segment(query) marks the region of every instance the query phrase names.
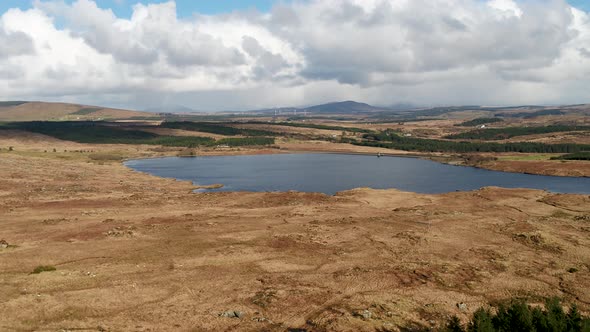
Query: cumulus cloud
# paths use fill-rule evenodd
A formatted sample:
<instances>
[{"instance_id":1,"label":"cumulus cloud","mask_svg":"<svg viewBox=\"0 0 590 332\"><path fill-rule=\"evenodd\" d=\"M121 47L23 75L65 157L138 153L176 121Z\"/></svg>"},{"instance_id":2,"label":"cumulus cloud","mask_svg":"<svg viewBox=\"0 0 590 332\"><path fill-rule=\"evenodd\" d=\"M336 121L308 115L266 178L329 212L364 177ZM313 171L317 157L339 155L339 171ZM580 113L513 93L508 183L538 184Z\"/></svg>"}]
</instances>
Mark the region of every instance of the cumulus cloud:
<instances>
[{"instance_id":1,"label":"cumulus cloud","mask_svg":"<svg viewBox=\"0 0 590 332\"><path fill-rule=\"evenodd\" d=\"M125 63L145 65L152 64L162 58L170 64L178 66L204 65L209 66L227 66L243 64L243 55L235 48L225 46L222 40L207 34L201 33L198 29L198 25L179 21L176 14L176 6L174 2L170 2L157 5L148 5L138 4L134 6L133 16L128 20L117 18L110 9L105 10L101 9L92 0L80 0L75 2L70 6L63 3L45 2L36 1L37 7L53 15L66 18L73 29L73 35L83 38L87 44L103 54L111 54L115 59Z\"/></svg>"},{"instance_id":2,"label":"cumulus cloud","mask_svg":"<svg viewBox=\"0 0 590 332\"><path fill-rule=\"evenodd\" d=\"M274 54L263 48L259 42L255 38L248 36L243 36L242 47L246 53L255 59L255 65L253 71L255 78L262 79L270 77L276 74L283 68L288 65L287 61L279 54Z\"/></svg>"},{"instance_id":3,"label":"cumulus cloud","mask_svg":"<svg viewBox=\"0 0 590 332\"><path fill-rule=\"evenodd\" d=\"M0 59L8 57L26 55L33 54L34 50L33 41L31 37L25 33L21 31L16 30L16 31L10 29L10 27L7 28L6 24L4 20L0 19ZM5 72L9 69L2 69L1 71Z\"/></svg>"},{"instance_id":4,"label":"cumulus cloud","mask_svg":"<svg viewBox=\"0 0 590 332\"><path fill-rule=\"evenodd\" d=\"M298 24L290 27L285 37L299 44L309 63L303 74L309 78L335 79L343 83L370 85L397 81L400 73L420 73L452 70L458 68L469 70L474 67L483 66L500 75L507 71L542 67L550 64L559 54L563 45L575 37L575 31L571 30L572 17L571 8L563 2L526 5L521 12L511 11L507 14L506 6L498 8L498 1L488 4L476 1L423 1L419 0L396 6L391 2L382 1L375 5L351 2L337 7L329 2L318 2L304 6L296 12Z\"/></svg>"},{"instance_id":5,"label":"cumulus cloud","mask_svg":"<svg viewBox=\"0 0 590 332\"><path fill-rule=\"evenodd\" d=\"M246 11L215 15L194 14L188 18L179 18L174 1L155 4L135 4L130 18L117 17L112 10L101 8L92 0L61 1L35 0L33 8L24 12L15 8L0 15L0 98L57 99L137 107L170 98L200 109L228 109L309 104L341 99L356 99L382 105L404 102L420 104L451 104L484 103L492 104L585 102L582 88L590 84L590 18L588 13L573 8L563 0L552 0L517 2L513 0L313 0L276 4L269 13Z\"/></svg>"}]
</instances>

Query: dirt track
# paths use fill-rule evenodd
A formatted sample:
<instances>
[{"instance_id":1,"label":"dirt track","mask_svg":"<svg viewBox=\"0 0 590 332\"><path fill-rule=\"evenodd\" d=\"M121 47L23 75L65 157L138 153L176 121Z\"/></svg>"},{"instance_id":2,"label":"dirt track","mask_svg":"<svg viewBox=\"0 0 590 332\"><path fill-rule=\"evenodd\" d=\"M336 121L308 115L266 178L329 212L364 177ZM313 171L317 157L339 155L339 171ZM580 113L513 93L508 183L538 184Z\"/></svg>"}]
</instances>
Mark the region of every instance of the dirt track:
<instances>
[{"instance_id":1,"label":"dirt track","mask_svg":"<svg viewBox=\"0 0 590 332\"><path fill-rule=\"evenodd\" d=\"M15 246L0 250L0 330L57 330L68 329L156 331L165 330L257 330L284 331L288 328L359 331L396 330L398 326L437 324L452 313L463 317L482 304L516 296L537 300L544 296L558 296L588 312L590 308L590 196L557 195L541 191L488 188L472 192L426 195L389 190L356 189L333 196L305 193L192 193L192 184L133 172L117 162L90 162L84 153L75 158L69 153L32 153L28 151L0 152L0 238ZM133 156L157 153L140 147L81 146L67 143L68 149L117 149ZM44 148L36 137L10 141L20 150ZM37 265L54 265L57 271L29 274ZM227 310L244 312L241 318L219 317ZM459 302L467 303L467 311L458 310Z\"/></svg>"}]
</instances>

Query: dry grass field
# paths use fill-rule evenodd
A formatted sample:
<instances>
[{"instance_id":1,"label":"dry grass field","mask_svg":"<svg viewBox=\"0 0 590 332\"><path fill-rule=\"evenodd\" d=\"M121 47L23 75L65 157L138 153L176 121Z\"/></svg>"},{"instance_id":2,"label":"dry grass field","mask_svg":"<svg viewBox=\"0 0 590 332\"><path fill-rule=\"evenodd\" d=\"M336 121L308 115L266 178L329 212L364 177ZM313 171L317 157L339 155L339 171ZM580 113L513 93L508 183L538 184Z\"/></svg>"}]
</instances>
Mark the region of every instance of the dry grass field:
<instances>
[{"instance_id":1,"label":"dry grass field","mask_svg":"<svg viewBox=\"0 0 590 332\"><path fill-rule=\"evenodd\" d=\"M176 150L151 146L78 144L20 132L5 132L0 138L0 236L9 246L0 250L0 330L13 331L167 331L283 331L301 329L312 331L395 331L409 327L436 327L453 314L464 319L479 306L516 297L540 304L543 297L558 296L567 304L577 303L585 314L590 312L590 197L586 195L564 195L535 190L487 188L471 192L427 195L391 190L356 189L332 195L290 192L280 193L193 193L193 184L134 172L115 159L176 154ZM230 153L267 153L275 151L241 149ZM55 267L54 271L31 273L39 266ZM305 149L314 143L290 146ZM198 153L226 153L212 150Z\"/></svg>"}]
</instances>

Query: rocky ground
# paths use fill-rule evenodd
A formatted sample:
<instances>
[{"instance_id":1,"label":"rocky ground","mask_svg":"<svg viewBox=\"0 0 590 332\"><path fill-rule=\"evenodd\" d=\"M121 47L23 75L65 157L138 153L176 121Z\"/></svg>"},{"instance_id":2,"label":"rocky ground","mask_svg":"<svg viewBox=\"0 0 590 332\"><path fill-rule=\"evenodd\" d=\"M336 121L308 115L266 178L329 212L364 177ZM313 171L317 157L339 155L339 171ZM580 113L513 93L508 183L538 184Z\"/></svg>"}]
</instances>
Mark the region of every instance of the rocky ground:
<instances>
[{"instance_id":1,"label":"rocky ground","mask_svg":"<svg viewBox=\"0 0 590 332\"><path fill-rule=\"evenodd\" d=\"M518 296L539 303L543 297L558 296L567 304L576 303L587 314L590 310L590 197L586 195L562 195L533 190L486 188L477 191L427 195L389 190L356 189L331 196L309 193L192 193L193 184L136 173L115 160L98 160L89 157L97 152L133 156L158 155L154 147L80 145L58 141L48 142L34 135L25 137L0 137L0 146L14 145L14 151L0 151L0 241L0 302L0 330L49 330L156 331L169 330L218 331L222 330L281 331L298 328L313 331L394 331L407 327L435 327L452 314L465 319L476 307ZM54 271L32 273L37 266L55 267ZM94 152L70 152L75 149Z\"/></svg>"}]
</instances>

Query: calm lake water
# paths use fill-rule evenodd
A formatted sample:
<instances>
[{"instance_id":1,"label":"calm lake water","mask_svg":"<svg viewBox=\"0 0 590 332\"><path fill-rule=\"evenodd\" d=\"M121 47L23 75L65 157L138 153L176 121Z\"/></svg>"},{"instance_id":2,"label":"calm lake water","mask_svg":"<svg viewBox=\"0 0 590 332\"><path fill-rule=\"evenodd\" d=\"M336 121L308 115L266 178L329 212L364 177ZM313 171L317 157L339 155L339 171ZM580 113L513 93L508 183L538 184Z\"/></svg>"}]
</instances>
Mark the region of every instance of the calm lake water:
<instances>
[{"instance_id":1,"label":"calm lake water","mask_svg":"<svg viewBox=\"0 0 590 332\"><path fill-rule=\"evenodd\" d=\"M590 193L590 178L580 178L545 176L500 172L474 168L448 165L417 158L391 157L381 157L362 155L330 154L276 154L270 155L236 156L206 156L190 158L176 157L134 160L125 163L129 168L158 176L192 181L198 185L225 184L219 191L285 191L322 192L328 194L359 187L368 187L378 189L392 188L421 193L444 193L458 190L462 191L478 189L485 186L496 186L514 188L534 188L563 193Z\"/></svg>"}]
</instances>

